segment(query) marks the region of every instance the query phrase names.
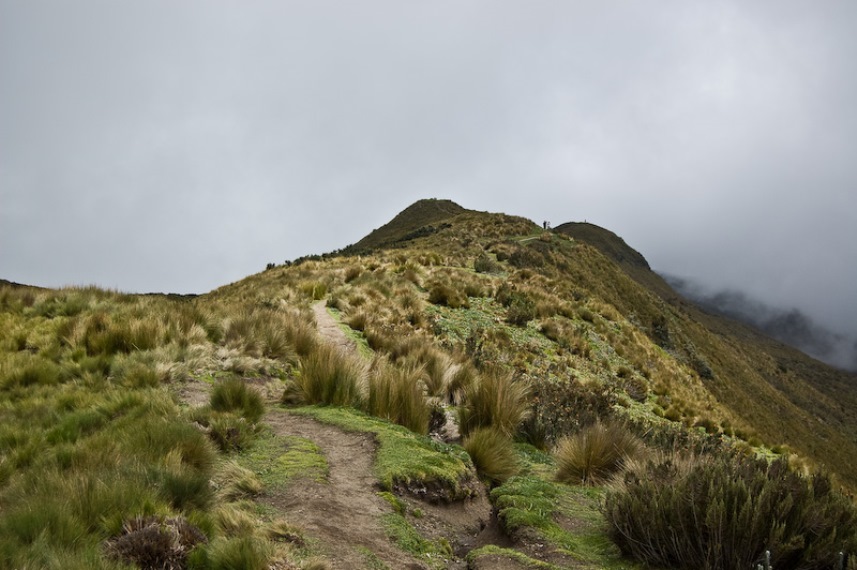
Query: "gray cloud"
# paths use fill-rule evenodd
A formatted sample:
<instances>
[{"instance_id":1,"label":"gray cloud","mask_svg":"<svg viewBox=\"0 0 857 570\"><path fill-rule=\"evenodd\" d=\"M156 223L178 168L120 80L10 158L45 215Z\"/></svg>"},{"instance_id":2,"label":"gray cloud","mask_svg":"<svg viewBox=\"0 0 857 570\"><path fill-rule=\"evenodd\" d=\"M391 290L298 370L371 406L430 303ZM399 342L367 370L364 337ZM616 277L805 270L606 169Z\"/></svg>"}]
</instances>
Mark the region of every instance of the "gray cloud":
<instances>
[{"instance_id":1,"label":"gray cloud","mask_svg":"<svg viewBox=\"0 0 857 570\"><path fill-rule=\"evenodd\" d=\"M252 2L22 2L0 1L0 277L47 286L92 283L134 291L203 292L259 270L267 263L338 248L356 241L419 197L447 197L471 208L512 213L556 223L584 219L612 229L645 255L656 270L693 277L715 289L735 288L777 306L793 306L836 331L853 331L857 316L857 166L857 126L855 73L857 4L846 0L812 4L794 1L738 2L494 2Z\"/></svg>"},{"instance_id":2,"label":"gray cloud","mask_svg":"<svg viewBox=\"0 0 857 570\"><path fill-rule=\"evenodd\" d=\"M674 289L687 298L692 300L708 311L739 320L756 328L769 336L799 349L809 355L842 369L857 371L857 335L836 333L818 324L811 318L798 309L774 307L739 291L730 290L712 291L696 283L675 276L663 275Z\"/></svg>"}]
</instances>

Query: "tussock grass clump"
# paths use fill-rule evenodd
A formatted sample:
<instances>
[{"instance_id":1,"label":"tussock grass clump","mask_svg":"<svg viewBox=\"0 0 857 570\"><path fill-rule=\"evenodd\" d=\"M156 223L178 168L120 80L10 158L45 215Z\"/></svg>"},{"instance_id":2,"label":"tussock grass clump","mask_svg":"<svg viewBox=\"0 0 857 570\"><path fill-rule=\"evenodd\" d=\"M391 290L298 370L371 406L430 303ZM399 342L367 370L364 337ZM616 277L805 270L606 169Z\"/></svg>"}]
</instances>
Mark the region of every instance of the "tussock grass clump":
<instances>
[{"instance_id":1,"label":"tussock grass clump","mask_svg":"<svg viewBox=\"0 0 857 570\"><path fill-rule=\"evenodd\" d=\"M225 329L224 340L228 346L240 349L247 354L286 361L293 361L295 352L300 352L295 341L295 328L300 326L300 317L296 315L267 309L256 309L249 311L241 311L233 318L228 320Z\"/></svg>"},{"instance_id":2,"label":"tussock grass clump","mask_svg":"<svg viewBox=\"0 0 857 570\"><path fill-rule=\"evenodd\" d=\"M363 332L366 328L369 321L369 316L366 311L360 310L361 311L356 311L345 319L345 323L352 329L358 331Z\"/></svg>"},{"instance_id":3,"label":"tussock grass clump","mask_svg":"<svg viewBox=\"0 0 857 570\"><path fill-rule=\"evenodd\" d=\"M229 412L221 413L210 411L206 414L195 414L196 420L207 429L208 436L218 447L223 452L239 451L251 446L258 432L258 425L248 422L245 418Z\"/></svg>"},{"instance_id":4,"label":"tussock grass clump","mask_svg":"<svg viewBox=\"0 0 857 570\"><path fill-rule=\"evenodd\" d=\"M287 387L283 395L283 402L290 404L300 403L311 404L323 404L339 406L358 406L362 400L362 391L365 384L366 370L364 365L357 359L340 351L337 347L325 344L319 344L314 351L300 360L300 370Z\"/></svg>"},{"instance_id":5,"label":"tussock grass clump","mask_svg":"<svg viewBox=\"0 0 857 570\"><path fill-rule=\"evenodd\" d=\"M515 379L511 374L495 369L482 372L478 381L464 388L464 401L459 409L458 416L460 433L464 436L481 427L491 427L510 438L514 435L522 421L529 415L528 402L529 388L521 381Z\"/></svg>"},{"instance_id":6,"label":"tussock grass clump","mask_svg":"<svg viewBox=\"0 0 857 570\"><path fill-rule=\"evenodd\" d=\"M135 319L112 316L106 313L95 313L86 320L80 342L89 355L103 354L108 355L127 353L139 350L150 350L164 343L164 328L158 319L153 318Z\"/></svg>"},{"instance_id":7,"label":"tussock grass clump","mask_svg":"<svg viewBox=\"0 0 857 570\"><path fill-rule=\"evenodd\" d=\"M465 362L452 367L449 373L449 378L446 388L447 401L451 404L458 405L462 403L464 397L465 391L478 381L478 373L475 367L469 362Z\"/></svg>"},{"instance_id":8,"label":"tussock grass clump","mask_svg":"<svg viewBox=\"0 0 857 570\"><path fill-rule=\"evenodd\" d=\"M431 286L429 293L429 302L433 304L445 306L453 309L469 307L467 296L462 292L444 283L438 283Z\"/></svg>"},{"instance_id":9,"label":"tussock grass clump","mask_svg":"<svg viewBox=\"0 0 857 570\"><path fill-rule=\"evenodd\" d=\"M249 387L246 382L239 378L232 377L216 384L213 389L210 398L210 404L213 411L226 412L236 412L250 422L254 423L260 420L265 410L263 399L257 391Z\"/></svg>"},{"instance_id":10,"label":"tussock grass clump","mask_svg":"<svg viewBox=\"0 0 857 570\"><path fill-rule=\"evenodd\" d=\"M68 377L68 373L59 365L49 360L30 354L23 354L11 359L0 367L0 390L12 387L26 387L40 385L48 386L60 383Z\"/></svg>"},{"instance_id":11,"label":"tussock grass clump","mask_svg":"<svg viewBox=\"0 0 857 570\"><path fill-rule=\"evenodd\" d=\"M304 357L312 353L319 344L319 340L317 330L314 324L293 316L285 328L286 335L289 342L299 357Z\"/></svg>"},{"instance_id":12,"label":"tussock grass clump","mask_svg":"<svg viewBox=\"0 0 857 570\"><path fill-rule=\"evenodd\" d=\"M217 479L215 482L218 487L218 499L229 502L249 498L257 495L263 490L263 484L256 474L251 470L241 466L233 460L227 463L219 470Z\"/></svg>"},{"instance_id":13,"label":"tussock grass clump","mask_svg":"<svg viewBox=\"0 0 857 570\"><path fill-rule=\"evenodd\" d=\"M491 428L479 428L470 433L461 444L470 456L480 475L495 484L502 483L519 472L519 464L510 438Z\"/></svg>"},{"instance_id":14,"label":"tussock grass clump","mask_svg":"<svg viewBox=\"0 0 857 570\"><path fill-rule=\"evenodd\" d=\"M632 467L626 475L623 483L607 496L604 511L615 541L625 553L656 567L740 569L754 567L763 560L765 550L771 550L773 567L787 569L802 568L813 569L832 568L840 552L854 552L857 547L857 509L848 498L834 490L829 477L821 474L804 477L790 470L785 458L770 462L752 457L719 454L703 456L669 456Z\"/></svg>"},{"instance_id":15,"label":"tussock grass clump","mask_svg":"<svg viewBox=\"0 0 857 570\"><path fill-rule=\"evenodd\" d=\"M604 483L623 468L627 461L637 456L642 451L642 443L623 427L616 424L605 425L598 422L573 435L562 439L558 442L554 453L558 468L556 476L557 480L570 484L594 485Z\"/></svg>"},{"instance_id":16,"label":"tussock grass clump","mask_svg":"<svg viewBox=\"0 0 857 570\"><path fill-rule=\"evenodd\" d=\"M366 412L374 416L387 419L420 434L428 434L431 411L424 390L424 381L425 373L422 367L409 366L398 368L384 361L378 360L369 377L368 394L364 408Z\"/></svg>"},{"instance_id":17,"label":"tussock grass clump","mask_svg":"<svg viewBox=\"0 0 857 570\"><path fill-rule=\"evenodd\" d=\"M272 553L268 544L253 537L240 537L242 538L220 539L212 542L206 550L200 550L200 554L196 558L192 558L191 568L206 568L212 570L267 570Z\"/></svg>"},{"instance_id":18,"label":"tussock grass clump","mask_svg":"<svg viewBox=\"0 0 857 570\"><path fill-rule=\"evenodd\" d=\"M412 362L412 366L417 367L422 367L424 374L423 380L427 391L430 396L439 397L445 395L449 379L451 360L447 355L427 344L425 344L408 356L406 360Z\"/></svg>"}]
</instances>

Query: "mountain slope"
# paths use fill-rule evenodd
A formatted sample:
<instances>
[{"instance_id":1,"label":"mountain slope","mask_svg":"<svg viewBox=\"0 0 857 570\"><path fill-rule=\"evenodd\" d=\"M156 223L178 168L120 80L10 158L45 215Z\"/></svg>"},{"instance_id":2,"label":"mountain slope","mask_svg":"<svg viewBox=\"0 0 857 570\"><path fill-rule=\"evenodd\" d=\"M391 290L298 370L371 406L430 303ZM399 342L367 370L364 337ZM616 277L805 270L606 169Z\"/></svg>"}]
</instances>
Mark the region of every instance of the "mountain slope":
<instances>
[{"instance_id":1,"label":"mountain slope","mask_svg":"<svg viewBox=\"0 0 857 570\"><path fill-rule=\"evenodd\" d=\"M446 201L420 201L349 249L276 266L198 297L125 295L93 288L54 290L0 286L0 566L120 569L134 562L135 545L158 535L163 562L182 568L190 555L196 567L306 568L314 556L326 557L329 567L379 568L404 559L414 568L638 568L609 537L603 504L615 489L582 475L557 482L559 457L554 443L586 432L595 421L611 424L643 442L639 465L663 456L687 464L749 456L784 457L794 465L827 466L847 488L856 489L857 423L853 380L743 326L704 313L672 292L635 251L613 234L595 227L570 227L577 237L544 230L525 218L466 210ZM827 545L824 555L857 546L856 511ZM353 539L336 523L338 514L362 529ZM811 479L821 494L847 504L820 478ZM764 536L752 544L751 560L770 546ZM753 509L765 526L780 513ZM801 510L810 497L788 491Z\"/></svg>"},{"instance_id":2,"label":"mountain slope","mask_svg":"<svg viewBox=\"0 0 857 570\"><path fill-rule=\"evenodd\" d=\"M658 330L669 332L670 324L686 336L684 346L661 339L660 344L690 362L703 358L705 367L711 370L709 389L722 402L752 425L768 443L789 443L824 465L838 465L837 471L847 472L852 456L834 451L837 445L843 445L851 451L857 441L857 374L833 368L738 321L710 313L681 297L659 276L650 270L643 257L612 232L586 224L565 224L556 229L591 245L615 261L624 273L666 302L663 314L667 320L649 326L649 335L658 339ZM857 480L854 476L846 475L852 486Z\"/></svg>"}]
</instances>

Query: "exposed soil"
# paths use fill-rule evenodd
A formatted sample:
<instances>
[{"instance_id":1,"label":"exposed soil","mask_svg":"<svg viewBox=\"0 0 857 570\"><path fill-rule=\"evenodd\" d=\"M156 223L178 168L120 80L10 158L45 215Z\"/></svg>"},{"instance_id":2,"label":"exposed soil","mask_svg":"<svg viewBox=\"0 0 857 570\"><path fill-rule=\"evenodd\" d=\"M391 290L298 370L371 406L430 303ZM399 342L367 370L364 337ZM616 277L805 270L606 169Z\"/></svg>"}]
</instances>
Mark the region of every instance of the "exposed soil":
<instances>
[{"instance_id":1,"label":"exposed soil","mask_svg":"<svg viewBox=\"0 0 857 570\"><path fill-rule=\"evenodd\" d=\"M334 317L328 312L325 301L318 301L312 305L312 307L319 334L325 341L338 347L342 350L348 353L354 353L358 350L356 344L353 340L349 339Z\"/></svg>"},{"instance_id":2,"label":"exposed soil","mask_svg":"<svg viewBox=\"0 0 857 570\"><path fill-rule=\"evenodd\" d=\"M277 435L297 436L311 440L323 450L329 466L329 477L325 483L301 478L290 483L286 489L263 493L258 500L278 509L286 520L301 527L311 539L315 540L333 568L354 569L367 567L369 560L358 548L367 549L392 568L425 568L426 566L402 552L393 545L381 525L381 516L392 511L391 505L377 495L379 489L373 471L376 444L372 435L349 433L305 417L293 415L281 410L273 409L264 418Z\"/></svg>"}]
</instances>

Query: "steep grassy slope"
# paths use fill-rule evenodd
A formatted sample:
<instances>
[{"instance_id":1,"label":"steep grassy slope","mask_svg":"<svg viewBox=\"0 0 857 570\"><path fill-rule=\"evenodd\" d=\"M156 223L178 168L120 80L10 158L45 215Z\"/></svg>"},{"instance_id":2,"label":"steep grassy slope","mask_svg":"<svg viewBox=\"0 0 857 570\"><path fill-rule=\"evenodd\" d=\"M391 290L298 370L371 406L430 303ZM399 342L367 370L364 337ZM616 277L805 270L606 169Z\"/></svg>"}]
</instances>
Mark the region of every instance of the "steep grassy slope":
<instances>
[{"instance_id":1,"label":"steep grassy slope","mask_svg":"<svg viewBox=\"0 0 857 570\"><path fill-rule=\"evenodd\" d=\"M857 375L828 366L737 321L708 313L682 298L659 276L650 270L643 257L612 232L589 224L564 224L556 230L591 245L613 260L630 277L665 301L664 314L668 321L654 323L647 332L663 346L691 361L698 356L711 369L709 389L721 401L757 430L760 437L770 444L787 444L811 457L819 464L831 467L854 489L857 480L852 468L857 438ZM693 348L688 350L670 339L670 326L679 334L684 334Z\"/></svg>"}]
</instances>

